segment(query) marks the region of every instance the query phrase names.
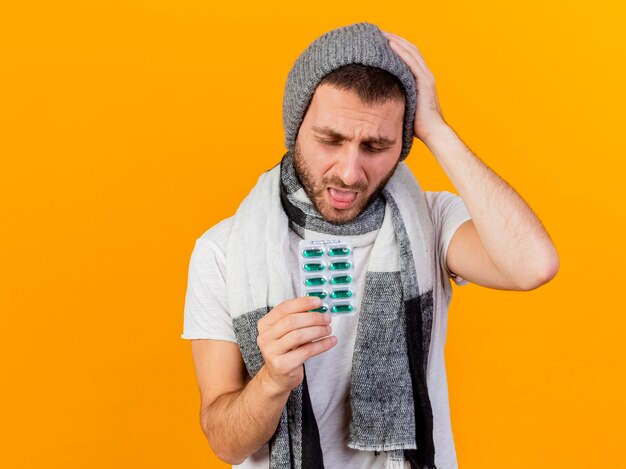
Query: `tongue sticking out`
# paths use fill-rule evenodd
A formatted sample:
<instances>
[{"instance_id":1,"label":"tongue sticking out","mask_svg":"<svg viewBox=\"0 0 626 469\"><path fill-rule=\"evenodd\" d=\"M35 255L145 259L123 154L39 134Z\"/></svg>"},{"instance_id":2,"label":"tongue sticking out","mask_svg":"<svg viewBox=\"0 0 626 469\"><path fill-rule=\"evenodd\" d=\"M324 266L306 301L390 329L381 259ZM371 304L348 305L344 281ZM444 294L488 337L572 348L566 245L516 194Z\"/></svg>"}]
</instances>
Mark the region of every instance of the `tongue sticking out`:
<instances>
[{"instance_id":1,"label":"tongue sticking out","mask_svg":"<svg viewBox=\"0 0 626 469\"><path fill-rule=\"evenodd\" d=\"M340 191L333 188L329 188L330 195L337 201L343 203L349 203L353 202L357 195L357 192L347 191Z\"/></svg>"}]
</instances>

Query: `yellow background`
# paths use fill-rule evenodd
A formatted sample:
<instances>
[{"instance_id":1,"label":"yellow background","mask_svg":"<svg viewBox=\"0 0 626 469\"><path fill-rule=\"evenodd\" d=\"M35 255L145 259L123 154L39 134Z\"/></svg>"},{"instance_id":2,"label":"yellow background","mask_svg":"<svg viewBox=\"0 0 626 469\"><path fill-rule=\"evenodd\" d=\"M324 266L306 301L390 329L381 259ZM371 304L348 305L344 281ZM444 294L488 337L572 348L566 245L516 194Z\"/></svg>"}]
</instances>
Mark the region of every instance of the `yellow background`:
<instances>
[{"instance_id":1,"label":"yellow background","mask_svg":"<svg viewBox=\"0 0 626 469\"><path fill-rule=\"evenodd\" d=\"M456 287L450 310L447 356L452 423L461 469L626 467L624 421L625 416L623 269L624 263L624 122L625 96L623 2L500 1L302 2L255 4L140 0L136 1L4 2L0 13L0 254L1 466L7 468L224 467L210 451L198 423L199 397L188 340L181 339L188 261L196 238L221 219L232 215L261 172L273 166L284 153L281 113L284 80L295 59L310 42L331 28L368 20L417 44L435 77L444 116L472 150L519 192L542 220L559 251L562 266L554 281L532 292L496 291L473 285ZM407 161L426 190L455 190L423 143L417 140Z\"/></svg>"}]
</instances>

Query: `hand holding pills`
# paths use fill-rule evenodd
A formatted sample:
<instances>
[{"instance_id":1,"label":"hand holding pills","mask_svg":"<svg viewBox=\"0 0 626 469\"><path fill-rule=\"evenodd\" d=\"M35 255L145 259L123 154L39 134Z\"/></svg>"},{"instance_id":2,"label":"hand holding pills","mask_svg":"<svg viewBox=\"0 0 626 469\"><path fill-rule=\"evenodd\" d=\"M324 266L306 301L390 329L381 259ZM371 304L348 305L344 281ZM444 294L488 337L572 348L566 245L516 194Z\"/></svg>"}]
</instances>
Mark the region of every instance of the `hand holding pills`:
<instances>
[{"instance_id":1,"label":"hand holding pills","mask_svg":"<svg viewBox=\"0 0 626 469\"><path fill-rule=\"evenodd\" d=\"M273 383L275 388L283 392L287 392L298 386L302 381L304 376L303 363L309 358L326 351L333 347L337 340L335 336L327 337L333 331L329 324L331 320L331 315L309 311L321 307L322 301L316 297L299 297L282 302L259 320L257 342L265 361L266 374Z\"/></svg>"}]
</instances>

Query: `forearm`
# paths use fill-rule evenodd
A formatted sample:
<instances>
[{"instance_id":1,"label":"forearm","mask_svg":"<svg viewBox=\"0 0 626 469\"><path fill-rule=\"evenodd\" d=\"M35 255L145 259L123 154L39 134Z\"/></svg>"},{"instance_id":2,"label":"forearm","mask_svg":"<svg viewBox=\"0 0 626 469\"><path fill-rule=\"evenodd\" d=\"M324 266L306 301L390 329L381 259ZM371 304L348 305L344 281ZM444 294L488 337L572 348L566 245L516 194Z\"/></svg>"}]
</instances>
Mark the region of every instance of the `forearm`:
<instances>
[{"instance_id":1,"label":"forearm","mask_svg":"<svg viewBox=\"0 0 626 469\"><path fill-rule=\"evenodd\" d=\"M423 141L436 158L462 198L471 216L481 241L491 261L502 274L511 279L518 279L530 285L538 279L550 277L553 271L558 268L558 254L548 234L540 221L518 193L475 155L462 141L452 128L446 124L441 124Z\"/></svg>"},{"instance_id":2,"label":"forearm","mask_svg":"<svg viewBox=\"0 0 626 469\"><path fill-rule=\"evenodd\" d=\"M273 435L277 427L283 409L289 396L289 392L276 389L273 384L268 380L265 367L260 370L242 390L222 395L203 413L202 422L203 429L212 449L220 459L231 464L240 464L247 457L251 455L264 445Z\"/></svg>"}]
</instances>

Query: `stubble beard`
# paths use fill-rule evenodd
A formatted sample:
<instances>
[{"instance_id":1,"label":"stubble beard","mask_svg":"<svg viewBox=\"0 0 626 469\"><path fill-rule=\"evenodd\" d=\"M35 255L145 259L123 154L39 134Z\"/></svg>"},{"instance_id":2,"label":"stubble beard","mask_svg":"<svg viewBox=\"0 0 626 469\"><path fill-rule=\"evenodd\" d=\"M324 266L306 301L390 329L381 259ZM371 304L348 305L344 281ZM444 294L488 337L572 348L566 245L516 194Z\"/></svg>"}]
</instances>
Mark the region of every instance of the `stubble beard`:
<instances>
[{"instance_id":1,"label":"stubble beard","mask_svg":"<svg viewBox=\"0 0 626 469\"><path fill-rule=\"evenodd\" d=\"M350 222L359 216L373 201L377 199L389 180L393 175L399 163L399 158L396 162L394 166L369 196L362 202L348 209L338 209L329 204L326 198L327 186L332 186L340 189L356 191L360 193L356 196L360 198L367 188L367 184L360 181L351 186L346 186L341 180L336 177L332 177L329 179L323 179L320 187L315 187L315 182L312 171L310 167L303 157L297 142L296 141L293 161L296 174L303 188L309 199L320 214L329 222L333 224L340 225Z\"/></svg>"}]
</instances>

